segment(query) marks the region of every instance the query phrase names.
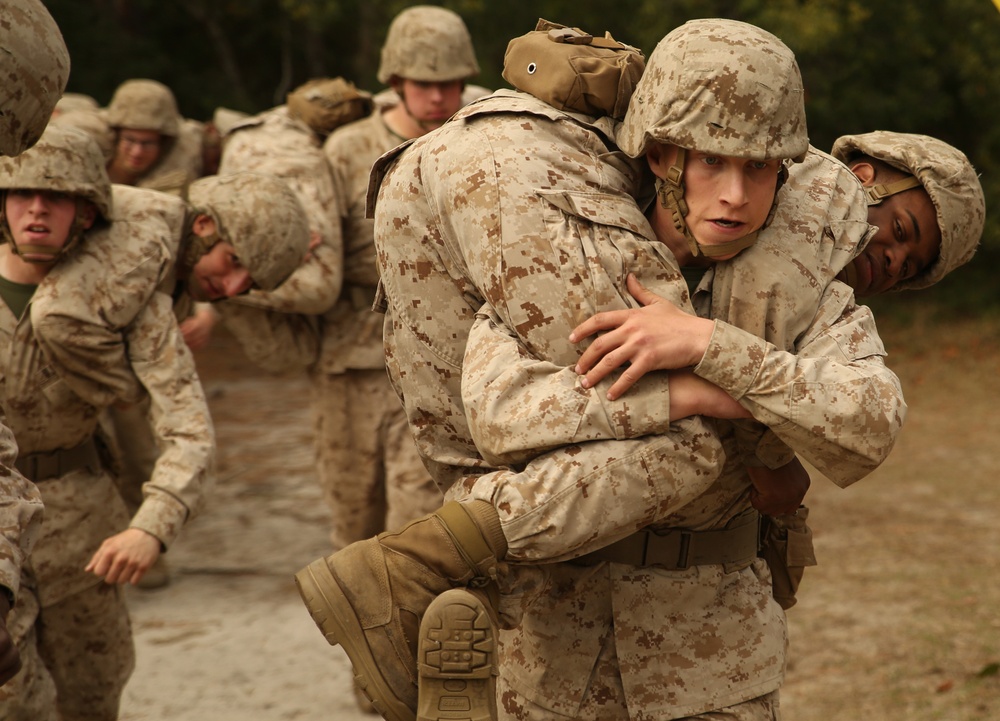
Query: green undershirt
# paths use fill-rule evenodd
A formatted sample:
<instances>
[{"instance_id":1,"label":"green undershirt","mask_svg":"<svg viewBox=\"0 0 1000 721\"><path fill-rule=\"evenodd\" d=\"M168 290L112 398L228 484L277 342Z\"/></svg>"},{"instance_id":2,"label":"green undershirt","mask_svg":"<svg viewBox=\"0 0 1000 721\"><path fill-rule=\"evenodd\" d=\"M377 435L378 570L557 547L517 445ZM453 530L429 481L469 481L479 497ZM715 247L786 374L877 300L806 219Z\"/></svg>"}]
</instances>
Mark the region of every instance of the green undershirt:
<instances>
[{"instance_id":1,"label":"green undershirt","mask_svg":"<svg viewBox=\"0 0 1000 721\"><path fill-rule=\"evenodd\" d=\"M696 289L701 280L708 269L708 266L689 266L680 268L683 278L687 284L690 296L693 297Z\"/></svg>"},{"instance_id":2,"label":"green undershirt","mask_svg":"<svg viewBox=\"0 0 1000 721\"><path fill-rule=\"evenodd\" d=\"M0 296L18 320L21 318L28 304L37 288L37 284L26 284L14 282L0 276Z\"/></svg>"}]
</instances>

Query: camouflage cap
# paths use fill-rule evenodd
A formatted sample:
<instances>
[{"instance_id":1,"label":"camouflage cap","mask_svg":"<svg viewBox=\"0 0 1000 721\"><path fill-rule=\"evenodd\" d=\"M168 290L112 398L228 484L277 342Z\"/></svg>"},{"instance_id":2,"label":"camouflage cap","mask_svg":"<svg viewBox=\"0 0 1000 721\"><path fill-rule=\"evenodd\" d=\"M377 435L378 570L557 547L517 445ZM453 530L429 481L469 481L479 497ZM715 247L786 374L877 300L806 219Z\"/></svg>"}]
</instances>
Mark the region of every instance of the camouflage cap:
<instances>
[{"instance_id":1,"label":"camouflage cap","mask_svg":"<svg viewBox=\"0 0 1000 721\"><path fill-rule=\"evenodd\" d=\"M94 138L75 128L51 124L33 147L16 157L0 157L0 190L44 190L58 192L86 199L96 206L101 216L107 220L111 220L112 202L111 186L105 167L105 161Z\"/></svg>"},{"instance_id":2,"label":"camouflage cap","mask_svg":"<svg viewBox=\"0 0 1000 721\"><path fill-rule=\"evenodd\" d=\"M755 160L802 158L808 147L803 84L797 63L791 50L777 37L753 25L726 19L691 20L664 36L646 62L646 69L633 94L618 137L619 147L633 158L643 155L652 142L673 144L683 148Z\"/></svg>"},{"instance_id":3,"label":"camouflage cap","mask_svg":"<svg viewBox=\"0 0 1000 721\"><path fill-rule=\"evenodd\" d=\"M365 91L360 91L350 82L340 77L335 78L319 78L308 81L287 95L287 104L289 115L304 122L315 132L324 136L328 135L337 127L370 114L373 107L372 95Z\"/></svg>"},{"instance_id":4,"label":"camouflage cap","mask_svg":"<svg viewBox=\"0 0 1000 721\"><path fill-rule=\"evenodd\" d=\"M204 212L215 220L220 238L232 244L243 265L248 269L256 286L264 290L272 290L281 284L302 262L308 251L310 235L305 211L297 197L284 181L270 175L246 172L222 176L211 176L197 180L189 186L188 200L198 212Z\"/></svg>"},{"instance_id":5,"label":"camouflage cap","mask_svg":"<svg viewBox=\"0 0 1000 721\"><path fill-rule=\"evenodd\" d=\"M39 0L5 0L0 6L0 76L2 80L0 94L0 155L6 156L15 155L32 146L42 134L60 97L65 89L70 70L69 54L57 24Z\"/></svg>"},{"instance_id":6,"label":"camouflage cap","mask_svg":"<svg viewBox=\"0 0 1000 721\"><path fill-rule=\"evenodd\" d=\"M172 91L165 85L155 80L143 79L133 79L124 82L117 88L107 109L107 118L110 125L114 128L153 130L170 137L178 137L182 120Z\"/></svg>"},{"instance_id":7,"label":"camouflage cap","mask_svg":"<svg viewBox=\"0 0 1000 721\"><path fill-rule=\"evenodd\" d=\"M397 15L390 25L381 53L381 60L377 75L379 82L387 85L393 76L423 82L444 82L467 79L479 73L479 68L468 29L459 15L442 7L421 5L408 8Z\"/></svg>"},{"instance_id":8,"label":"camouflage cap","mask_svg":"<svg viewBox=\"0 0 1000 721\"><path fill-rule=\"evenodd\" d=\"M924 135L877 131L865 134L843 136L835 142L831 154L846 164L860 153L880 160L918 179L934 205L941 234L941 248L937 260L920 275L897 284L893 289L912 290L926 288L938 282L952 271L971 260L980 241L985 221L985 198L977 173L966 156L956 148L938 139Z\"/></svg>"}]
</instances>

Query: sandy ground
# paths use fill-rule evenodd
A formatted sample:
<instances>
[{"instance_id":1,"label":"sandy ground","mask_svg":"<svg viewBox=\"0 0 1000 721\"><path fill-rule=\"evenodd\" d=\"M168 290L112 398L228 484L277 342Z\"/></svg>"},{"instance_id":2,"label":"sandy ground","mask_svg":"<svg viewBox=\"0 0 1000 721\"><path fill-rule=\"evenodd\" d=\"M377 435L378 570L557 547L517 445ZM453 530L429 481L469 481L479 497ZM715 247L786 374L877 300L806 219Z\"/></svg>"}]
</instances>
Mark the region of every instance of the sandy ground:
<instances>
[{"instance_id":1,"label":"sandy ground","mask_svg":"<svg viewBox=\"0 0 1000 721\"><path fill-rule=\"evenodd\" d=\"M137 667L123 699L122 721L245 721L373 718L358 712L353 695L350 665L342 651L326 643L301 603L292 579L294 571L327 552L328 515L314 478L308 381L303 377L271 377L251 369L230 339L221 335L197 359L216 424L219 446L218 479L202 511L167 555L174 581L164 589L149 591L128 589L137 648Z\"/></svg>"},{"instance_id":2,"label":"sandy ground","mask_svg":"<svg viewBox=\"0 0 1000 721\"><path fill-rule=\"evenodd\" d=\"M1000 332L995 324L887 328L882 323L893 366L903 379L911 409L907 426L890 460L870 478L846 491L817 476L809 498L820 566L809 570L797 606L789 612L792 641L788 679L783 692L784 720L989 721L1000 717L1000 487L996 480L1000 462ZM203 510L168 555L175 575L171 586L157 591L129 590L138 654L137 669L125 694L122 719L129 721L265 721L285 719L371 719L355 709L349 665L341 650L327 645L300 604L291 574L326 551L327 516L314 481L308 383L304 377L269 377L251 368L224 334L197 358L216 421L220 449L219 478Z\"/></svg>"}]
</instances>

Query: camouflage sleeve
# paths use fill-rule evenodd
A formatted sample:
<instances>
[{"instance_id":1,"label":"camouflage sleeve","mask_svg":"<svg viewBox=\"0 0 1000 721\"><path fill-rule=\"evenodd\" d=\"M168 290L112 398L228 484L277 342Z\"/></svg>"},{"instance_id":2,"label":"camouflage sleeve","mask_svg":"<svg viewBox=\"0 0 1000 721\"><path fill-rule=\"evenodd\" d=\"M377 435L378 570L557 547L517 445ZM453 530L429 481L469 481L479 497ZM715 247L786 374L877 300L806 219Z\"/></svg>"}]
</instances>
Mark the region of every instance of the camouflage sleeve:
<instances>
[{"instance_id":1,"label":"camouflage sleeve","mask_svg":"<svg viewBox=\"0 0 1000 721\"><path fill-rule=\"evenodd\" d=\"M851 289L836 281L827 289L812 327L793 353L781 350L754 335L718 320L709 348L694 372L725 389L780 439L840 486L847 486L868 474L885 460L901 429L906 409L899 380L884 364L884 349L869 308L855 304Z\"/></svg>"},{"instance_id":2,"label":"camouflage sleeve","mask_svg":"<svg viewBox=\"0 0 1000 721\"><path fill-rule=\"evenodd\" d=\"M314 364L319 357L320 341L320 316L279 312L246 306L229 300L216 303L215 307L227 328L240 345L248 359L263 370L274 373L306 368Z\"/></svg>"},{"instance_id":3,"label":"camouflage sleeve","mask_svg":"<svg viewBox=\"0 0 1000 721\"><path fill-rule=\"evenodd\" d=\"M40 494L35 486L13 468L17 453L17 447L13 435L0 413L0 590L6 589L12 602L16 598L20 585L21 570L33 547L41 522L43 509Z\"/></svg>"},{"instance_id":4,"label":"camouflage sleeve","mask_svg":"<svg viewBox=\"0 0 1000 721\"><path fill-rule=\"evenodd\" d=\"M626 395L613 402L605 396L615 378L607 378L591 390L580 386L580 377L571 367L540 360L528 353L525 344L506 328L490 307L483 307L470 333L463 368L462 393L470 428L477 447L488 462L497 466L522 464L541 453L558 447L595 440L623 439L670 432L669 393L666 374L648 374Z\"/></svg>"},{"instance_id":5,"label":"camouflage sleeve","mask_svg":"<svg viewBox=\"0 0 1000 721\"><path fill-rule=\"evenodd\" d=\"M195 367L194 360L179 331L169 296L157 292L127 331L130 362L136 375L149 394L151 401L151 424L161 451L151 477L143 486L144 499L130 525L151 533L167 547L175 539L184 523L199 508L211 468L215 447L214 431L206 401Z\"/></svg>"}]
</instances>

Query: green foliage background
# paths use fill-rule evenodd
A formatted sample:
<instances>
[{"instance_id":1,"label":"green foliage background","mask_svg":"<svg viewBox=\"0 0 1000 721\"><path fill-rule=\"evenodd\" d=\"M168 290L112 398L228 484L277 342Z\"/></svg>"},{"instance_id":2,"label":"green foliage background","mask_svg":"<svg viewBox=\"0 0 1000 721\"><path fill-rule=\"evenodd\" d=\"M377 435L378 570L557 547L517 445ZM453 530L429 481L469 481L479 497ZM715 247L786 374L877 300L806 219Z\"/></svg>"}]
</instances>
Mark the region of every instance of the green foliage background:
<instances>
[{"instance_id":1,"label":"green foliage background","mask_svg":"<svg viewBox=\"0 0 1000 721\"><path fill-rule=\"evenodd\" d=\"M944 2L908 2L904 0L453 0L439 3L462 14L471 32L482 69L478 83L493 88L506 86L500 77L507 40L532 29L538 17L612 35L649 53L663 34L686 20L699 17L725 17L752 22L782 37L798 56L806 84L810 134L813 144L827 149L840 134L886 129L935 135L963 149L980 172L987 197L987 229L977 258L930 293L935 306L949 312L1000 311L1000 286L991 271L1000 259L1000 221L995 214L1000 196L1000 12L992 0L948 0ZM375 80L380 47L389 22L398 11L415 3L392 0L50 0L46 3L62 29L74 63L68 90L90 94L105 105L119 82L134 77L156 78L173 87L184 115L206 120L218 106L254 112L282 103L288 91L311 77L341 75L370 90L380 90ZM914 301L904 293L879 304L904 307Z\"/></svg>"}]
</instances>

